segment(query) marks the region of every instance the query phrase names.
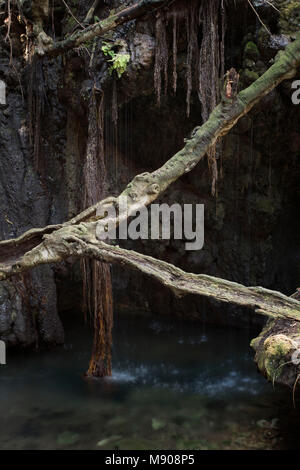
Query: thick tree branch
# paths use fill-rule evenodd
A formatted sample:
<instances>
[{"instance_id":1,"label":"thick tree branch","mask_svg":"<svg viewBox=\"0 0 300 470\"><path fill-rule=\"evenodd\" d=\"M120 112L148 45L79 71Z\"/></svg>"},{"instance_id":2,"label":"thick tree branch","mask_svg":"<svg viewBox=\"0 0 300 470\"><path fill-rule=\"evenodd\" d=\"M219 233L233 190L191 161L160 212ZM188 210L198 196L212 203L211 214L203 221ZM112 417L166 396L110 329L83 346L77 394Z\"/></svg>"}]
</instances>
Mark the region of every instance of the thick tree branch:
<instances>
[{"instance_id":1,"label":"thick tree branch","mask_svg":"<svg viewBox=\"0 0 300 470\"><path fill-rule=\"evenodd\" d=\"M104 242L97 240L96 235L97 222L90 222L72 226L64 227L49 235L45 235L42 243L18 259L17 263L10 263L0 266L0 281L39 265L60 262L70 257L78 258L87 257L110 263L116 263L144 273L157 280L170 289L178 296L189 294L194 294L213 298L219 301L251 307L258 313L272 317L291 319L300 321L300 302L277 292L258 287L246 287L240 284L206 275L187 273L169 263L132 251L126 250L116 246L109 245Z\"/></svg>"},{"instance_id":2,"label":"thick tree branch","mask_svg":"<svg viewBox=\"0 0 300 470\"><path fill-rule=\"evenodd\" d=\"M300 65L300 32L296 40L288 46L285 51L278 55L274 64L255 82L236 96L229 98L225 96L222 101L214 110L207 121L200 127L194 130L191 138L186 141L186 145L160 168L153 172L137 175L118 198L109 198L98 205L98 215L102 216L109 208L113 204L118 211L116 224L120 223L141 208L150 204L160 196L167 188L171 184L186 173L190 172L207 153L217 140L227 134L240 118L247 114L259 100L271 91L284 80L292 78ZM87 217L95 217L97 206L89 210ZM107 225L107 219L100 222L104 232ZM127 205L126 210L122 210L122 202L125 198Z\"/></svg>"},{"instance_id":3,"label":"thick tree branch","mask_svg":"<svg viewBox=\"0 0 300 470\"><path fill-rule=\"evenodd\" d=\"M250 86L236 96L224 97L222 102L214 110L205 124L195 130L192 137L187 142L184 148L175 155L160 168L152 173L138 174L118 198L110 197L80 214L65 224L32 230L17 239L0 242L0 280L40 264L58 262L70 256L91 256L109 261L109 259L133 266L155 277L163 282L167 282L167 278L161 279L160 271L164 265L159 261L149 263L143 268L146 257L130 252L117 252L115 248L109 248L96 240L95 233L106 232L108 221L104 214L113 205L117 215L113 220L117 225L144 206L148 205L160 196L165 189L182 175L192 170L219 138L225 135L236 123L243 116L263 97L284 80L294 76L300 64L300 33L297 39L288 46L266 73ZM213 290L213 278L193 278L192 274L190 278L191 285L189 289L186 285L184 290L214 297L221 300L254 306L257 310L270 315L282 316L299 320L299 302L273 292L270 299L268 292L261 288L257 288L253 291L233 283L227 292L228 281L216 280L217 284ZM173 282L173 290L180 291L180 285ZM88 237L88 246L84 247L84 237ZM121 202L127 200L127 206L125 210ZM203 279L210 279L206 285ZM234 295L234 288L238 293Z\"/></svg>"},{"instance_id":4,"label":"thick tree branch","mask_svg":"<svg viewBox=\"0 0 300 470\"><path fill-rule=\"evenodd\" d=\"M37 53L40 55L45 55L56 56L90 41L94 38L103 34L125 23L138 18L157 9L158 8L168 4L170 0L142 0L135 4L110 15L106 18L88 27L82 31L76 31L69 37L61 41L49 43L49 37L43 47L44 48L39 47ZM89 15L87 20L90 20Z\"/></svg>"}]
</instances>

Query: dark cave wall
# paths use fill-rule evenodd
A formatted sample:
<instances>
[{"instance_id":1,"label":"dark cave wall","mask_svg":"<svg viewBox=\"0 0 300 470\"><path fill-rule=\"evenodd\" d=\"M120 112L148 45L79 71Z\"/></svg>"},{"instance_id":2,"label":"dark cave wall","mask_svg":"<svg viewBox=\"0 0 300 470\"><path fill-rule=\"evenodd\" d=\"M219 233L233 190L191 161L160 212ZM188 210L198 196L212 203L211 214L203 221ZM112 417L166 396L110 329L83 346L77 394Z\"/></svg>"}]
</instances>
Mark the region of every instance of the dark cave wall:
<instances>
[{"instance_id":1,"label":"dark cave wall","mask_svg":"<svg viewBox=\"0 0 300 470\"><path fill-rule=\"evenodd\" d=\"M34 158L29 139L28 122L28 71L20 55L20 45L15 53L15 70L9 66L9 44L3 40L6 30L2 21L0 47L0 78L7 84L7 104L0 106L0 196L1 200L0 235L3 239L16 236L30 228L64 221L82 209L82 176L87 140L89 96L93 88L104 89L106 104L105 130L106 160L108 171L108 193L116 195L135 174L156 169L184 145L184 139L201 120L201 108L196 91L192 93L190 118L186 117L186 98L185 63L187 51L186 41L181 38L178 53L178 89L175 97L171 90L162 99L161 108L157 107L153 84L153 71L155 44L153 19L149 17L136 23L132 22L109 35L110 40L126 40L131 56L130 66L121 79L116 82L118 105L118 120L117 131L111 121L114 79L108 72L108 67L97 43L93 58L93 68L89 67L90 59L83 50L74 51L61 58L43 60L41 65L43 112L40 117L41 137L38 165ZM223 141L218 163L219 175L217 197L211 196L211 175L206 161L202 161L195 169L167 190L160 202L205 203L205 243L203 251L185 252L183 241L126 242L125 246L159 257L188 271L211 274L249 285L260 285L292 294L299 283L299 165L300 140L299 136L300 106L292 106L290 83L285 83L263 100ZM1 283L0 288L0 337L11 344L59 343L63 341L63 329L57 313L57 291L59 309L80 310L80 270L66 265L38 268L26 281L20 280L25 289L11 283ZM177 314L208 321L239 325L260 321L247 311L210 302L190 296L179 300L156 283L137 274L113 267L115 306L118 310L151 311L162 314ZM253 15L238 1L227 18L226 53L226 67L235 66L241 73L241 87L246 86L269 66L269 62L293 32L287 25L287 2L277 2L284 12L279 18L271 8L261 11L264 21L269 21L273 36L268 41ZM56 4L57 34L71 32L76 26ZM69 2L80 19L84 17L88 4L79 0L77 4ZM12 29L12 38L16 46L19 32ZM106 3L96 14L100 15L109 8ZM23 84L23 102L19 81ZM254 43L256 48L249 47L249 42ZM53 27L49 22L47 33Z\"/></svg>"},{"instance_id":2,"label":"dark cave wall","mask_svg":"<svg viewBox=\"0 0 300 470\"><path fill-rule=\"evenodd\" d=\"M299 137L300 107L291 103L291 82L285 82L262 100L249 115L245 116L223 141L218 163L219 178L216 198L211 195L211 175L206 161L202 161L191 173L183 177L169 188L159 202L176 203L203 203L205 207L205 244L203 250L196 252L185 252L184 241L158 241L127 242L126 246L162 258L188 271L210 274L248 285L260 285L292 295L299 283L300 266L299 237L299 164L300 142ZM190 119L185 116L185 78L183 70L175 98L171 92L162 101L161 108L156 107L154 93L141 94L128 105L131 122L120 123L121 130L127 137L129 125L133 143L131 153L134 169L132 173L155 170L184 145L184 138L200 122L201 108L196 94L192 94L192 105ZM225 53L226 69L234 65L240 73L240 88L247 86L266 70L276 54L294 34L294 25L289 30L281 17L287 15L286 3L280 3L284 13L280 18L271 7L258 10L274 34L266 39L264 28L253 18L252 13L238 5L230 11L228 18ZM263 320L246 311L232 306L220 305L190 296L182 300L175 299L172 294L144 276L123 271L117 267L113 267L116 305L131 310L133 302L137 309L172 314L186 315L219 323L246 325ZM141 24L137 27L149 33L149 26ZM143 89L149 90L146 83ZM178 59L181 63L181 52Z\"/></svg>"},{"instance_id":3,"label":"dark cave wall","mask_svg":"<svg viewBox=\"0 0 300 470\"><path fill-rule=\"evenodd\" d=\"M202 162L189 174L169 188L160 202L177 203L203 203L205 207L205 244L202 251L185 252L184 241L141 241L137 249L136 242L128 242L126 246L157 256L189 271L210 274L250 285L261 285L290 295L295 291L299 278L299 221L298 214L299 192L299 152L297 131L300 115L300 108L291 104L284 89L280 88L261 102L249 116L244 118L233 132L224 140L222 155L219 162L220 174L217 198L210 196L211 176L206 162ZM168 291L159 289L152 281L135 274L120 272L119 268L113 268L116 273L115 287L118 301L128 306L134 298L138 298L139 307L167 313L178 313L183 315L188 311L191 316L203 315L208 311L207 317L219 322L228 322L222 304L218 309L196 298L190 298L178 301ZM169 136L170 122L179 132L182 112L177 120L172 106L159 117L158 113L150 117L140 102L141 114L137 113L135 130L138 168L141 154L149 164L143 169L152 170L164 161L151 161L157 159ZM142 144L138 144L139 131L144 125L151 127L152 120L161 132L154 133L148 141L142 136ZM252 322L247 312L238 314L238 323L244 318L246 323ZM238 310L232 307L226 308L235 323ZM175 138L169 146L174 145Z\"/></svg>"},{"instance_id":4,"label":"dark cave wall","mask_svg":"<svg viewBox=\"0 0 300 470\"><path fill-rule=\"evenodd\" d=\"M37 173L30 149L28 131L27 110L20 92L18 74L24 73L20 63L17 63L17 69L13 70L9 65L9 53L7 45L2 40L0 51L1 60L0 73L1 78L6 84L6 105L1 105L0 116L0 199L1 203L0 222L0 232L2 240L18 236L28 229L59 221L65 216L64 209L64 197L58 197L61 173L56 162L56 155L45 137L44 172L42 176ZM26 276L25 280L17 278L15 281L0 283L0 337L10 344L30 345L44 343L62 343L64 336L63 329L57 313L56 298L56 289L53 272L50 267L43 267L35 270ZM60 133L57 127L55 131L55 120L61 118L59 106L56 106L56 112L49 118L53 130L58 140Z\"/></svg>"}]
</instances>

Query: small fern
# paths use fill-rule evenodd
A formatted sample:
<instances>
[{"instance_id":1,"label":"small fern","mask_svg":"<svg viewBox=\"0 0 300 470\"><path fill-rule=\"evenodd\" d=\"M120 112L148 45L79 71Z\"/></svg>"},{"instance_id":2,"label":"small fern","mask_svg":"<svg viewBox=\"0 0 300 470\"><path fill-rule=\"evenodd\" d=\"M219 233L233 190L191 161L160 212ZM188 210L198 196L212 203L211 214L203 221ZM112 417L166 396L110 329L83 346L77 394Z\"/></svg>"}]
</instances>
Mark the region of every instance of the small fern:
<instances>
[{"instance_id":1,"label":"small fern","mask_svg":"<svg viewBox=\"0 0 300 470\"><path fill-rule=\"evenodd\" d=\"M113 46L110 44L106 42L104 42L101 49L104 55L110 59L107 61L111 63L110 70L109 68L111 75L115 69L119 79L125 71L130 60L130 55L122 52L117 53L113 50Z\"/></svg>"}]
</instances>

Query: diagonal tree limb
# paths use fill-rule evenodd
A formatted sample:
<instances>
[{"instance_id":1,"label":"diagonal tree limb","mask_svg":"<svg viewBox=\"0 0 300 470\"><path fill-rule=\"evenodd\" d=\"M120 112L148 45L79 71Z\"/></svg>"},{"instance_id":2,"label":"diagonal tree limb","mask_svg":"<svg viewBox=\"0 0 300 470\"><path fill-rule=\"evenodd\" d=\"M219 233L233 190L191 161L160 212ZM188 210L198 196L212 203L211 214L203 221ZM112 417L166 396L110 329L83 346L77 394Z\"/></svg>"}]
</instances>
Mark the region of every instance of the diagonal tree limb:
<instances>
[{"instance_id":1,"label":"diagonal tree limb","mask_svg":"<svg viewBox=\"0 0 300 470\"><path fill-rule=\"evenodd\" d=\"M187 142L184 148L175 155L160 168L152 173L138 174L118 198L110 197L80 214L65 224L51 226L40 229L33 229L16 239L0 242L0 281L41 264L59 262L71 256L80 257L92 257L103 261L116 262L137 269L158 279L177 293L195 293L238 304L251 306L261 313L300 320L299 301L284 296L261 288L247 288L238 284L206 276L187 274L168 264L143 255L107 245L97 239L95 233L106 232L107 220L103 215L112 205L118 210L114 222L118 224L141 208L149 204L161 195L168 186L182 175L192 170L216 141L230 130L240 118L244 115L265 95L272 90L284 79L292 78L300 65L300 34L295 41L290 44L266 73L249 87L230 99L226 98L217 106L205 124L194 131L193 135ZM121 203L123 197L127 202L127 208L123 211Z\"/></svg>"},{"instance_id":2,"label":"diagonal tree limb","mask_svg":"<svg viewBox=\"0 0 300 470\"><path fill-rule=\"evenodd\" d=\"M6 279L16 274L42 264L57 263L71 257L76 258L90 258L109 263L116 263L128 268L137 270L157 280L170 289L178 296L189 294L205 296L223 302L232 303L253 308L256 312L270 317L290 319L300 321L300 302L277 292L258 287L246 287L237 283L206 275L200 274L187 273L169 263L132 251L123 249L117 246L110 245L96 239L96 230L97 222L90 223L64 227L49 235L45 235L42 243L18 259L17 263L10 263L0 267L0 280Z\"/></svg>"},{"instance_id":3,"label":"diagonal tree limb","mask_svg":"<svg viewBox=\"0 0 300 470\"><path fill-rule=\"evenodd\" d=\"M226 135L242 116L249 112L260 99L271 91L284 80L292 78L300 65L300 33L297 34L296 40L287 46L285 50L278 55L275 62L262 76L246 89L229 99L225 96L222 101L214 110L207 121L200 127L195 129L191 138L186 141L186 145L160 168L151 173L144 173L136 176L119 197L110 197L89 208L64 224L33 229L16 239L0 242L0 269L3 264L12 262L23 256L25 253L41 243L45 234L49 234L63 227L71 226L85 222L91 222L98 219L112 206L116 209L117 215L115 221L117 225L144 206L149 205L161 195L169 185L186 173L190 172L205 155L218 139ZM107 224L106 220L97 220L104 232ZM127 202L127 209L123 211L121 203L125 198Z\"/></svg>"}]
</instances>

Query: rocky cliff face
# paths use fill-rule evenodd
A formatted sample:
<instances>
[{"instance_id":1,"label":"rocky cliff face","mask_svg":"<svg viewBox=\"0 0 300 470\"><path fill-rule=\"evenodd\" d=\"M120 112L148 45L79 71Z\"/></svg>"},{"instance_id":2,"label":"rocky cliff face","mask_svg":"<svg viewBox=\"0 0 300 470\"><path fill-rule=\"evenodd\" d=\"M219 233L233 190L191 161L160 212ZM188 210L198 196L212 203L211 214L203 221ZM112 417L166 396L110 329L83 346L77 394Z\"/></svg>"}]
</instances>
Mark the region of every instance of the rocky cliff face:
<instances>
[{"instance_id":1,"label":"rocky cliff face","mask_svg":"<svg viewBox=\"0 0 300 470\"><path fill-rule=\"evenodd\" d=\"M27 97L25 72L19 59L14 60L15 68L10 67L9 47L2 38L0 51L1 57L0 75L6 86L6 103L0 106L0 139L1 143L0 158L0 198L1 202L0 233L2 239L15 237L34 226L42 226L56 220L61 220L65 215L63 197L59 198L54 186L60 187L61 171L56 164L56 158L54 152L48 153L45 148L45 171L43 176L38 172L32 155L28 132L28 112L26 104ZM62 343L64 336L63 329L57 313L56 300L56 289L53 272L50 267L45 267L36 270L22 279L16 279L12 282L1 283L0 290L0 336L9 344L29 345L43 343ZM23 83L21 91L19 79ZM56 139L60 131L56 130Z\"/></svg>"},{"instance_id":2,"label":"rocky cliff face","mask_svg":"<svg viewBox=\"0 0 300 470\"><path fill-rule=\"evenodd\" d=\"M108 193L116 195L136 173L155 169L182 147L186 136L200 123L203 111L194 82L190 94L190 115L186 115L188 82L186 77L191 44L186 38L186 13L179 8L177 19L176 65L177 89L174 94L174 50L172 17L166 19L164 48L160 50L170 66L164 79L169 85L161 93L161 105L157 106L157 76L154 72L157 61L158 36L157 21L153 16L126 25L105 38L117 51L122 49L130 54L130 63L121 78L109 73L109 65L101 50L101 43L96 41L56 59L42 59L32 66L25 64L19 39L23 27L14 17L11 30L11 42L14 48L13 68L10 64L10 42L5 40L5 15L1 15L0 78L6 85L6 104L0 105L0 196L1 200L0 235L3 239L17 236L32 227L61 222L74 215L82 208L83 190L82 186L88 129L89 96L93 90L100 95L104 92L105 110L104 129L105 149L109 180ZM189 271L207 273L250 285L261 285L290 294L295 291L299 278L300 254L297 242L299 195L299 137L300 107L291 104L291 83L285 83L267 97L224 139L217 154L218 179L216 196L211 195L212 171L206 161L170 188L160 202L205 204L205 245L202 251L186 252L182 241L126 242L126 246L157 256ZM80 278L79 269L66 266L43 267L24 278L0 285L0 337L9 343L26 345L63 342L63 331L56 308L79 309L80 299L77 295ZM275 4L281 11L280 15L270 6L257 6L263 21L272 33L270 37L252 12L241 1L228 8L225 42L225 68L235 67L240 73L240 87L247 86L266 70L276 53L293 38L296 3L279 1ZM224 323L247 324L253 320L247 312L208 303L192 297L178 301L152 281L114 267L115 304L117 309L133 309L183 315ZM75 20L54 1L53 17L57 35L71 33L77 26ZM84 1L69 2L74 14L81 20L85 17L88 7ZM109 10L105 3L94 13L100 16ZM45 31L53 36L53 25L50 19ZM0 1L1 13L6 6ZM32 141L31 127L36 135ZM114 2L115 7L125 2ZM60 299L57 305L57 287Z\"/></svg>"}]
</instances>

